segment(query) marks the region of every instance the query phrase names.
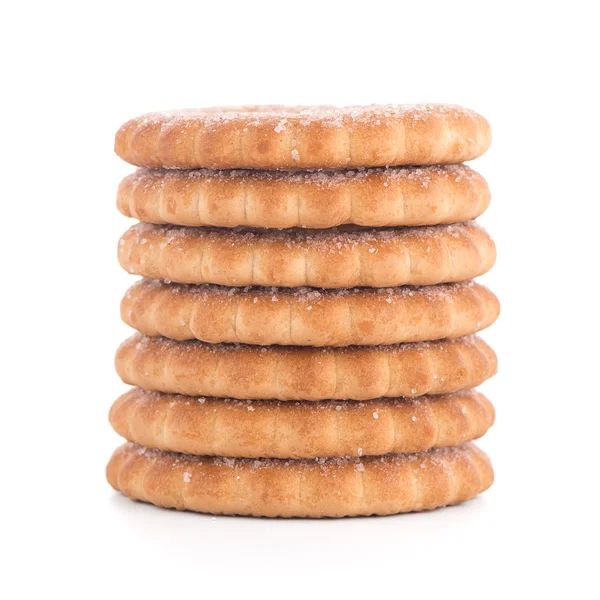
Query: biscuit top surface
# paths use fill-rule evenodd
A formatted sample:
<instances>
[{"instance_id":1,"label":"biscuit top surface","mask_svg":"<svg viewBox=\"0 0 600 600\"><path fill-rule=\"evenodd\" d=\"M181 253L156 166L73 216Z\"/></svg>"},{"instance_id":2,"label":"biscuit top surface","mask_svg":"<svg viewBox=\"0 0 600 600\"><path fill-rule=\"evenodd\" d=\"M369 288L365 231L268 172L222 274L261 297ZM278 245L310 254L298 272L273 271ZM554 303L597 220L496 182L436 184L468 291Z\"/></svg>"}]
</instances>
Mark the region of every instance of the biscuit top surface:
<instances>
[{"instance_id":1,"label":"biscuit top surface","mask_svg":"<svg viewBox=\"0 0 600 600\"><path fill-rule=\"evenodd\" d=\"M188 170L149 168L139 168L127 177L136 181L160 182L166 180L192 181L201 179L209 181L253 181L278 181L296 184L312 185L325 188L343 186L351 182L366 182L375 176L380 176L390 181L409 181L417 183L426 188L432 183L435 177L452 179L457 183L465 179L470 181L482 176L465 164L451 164L449 165L429 165L417 167L359 167L352 169L327 169L315 171L287 171L244 169L215 169L199 168Z\"/></svg>"},{"instance_id":2,"label":"biscuit top surface","mask_svg":"<svg viewBox=\"0 0 600 600\"><path fill-rule=\"evenodd\" d=\"M479 115L473 110L452 104L425 103L427 104L391 104L337 107L330 105L300 106L270 105L254 105L179 109L146 113L138 118L157 123L175 120L186 121L203 121L209 125L240 119L254 118L257 120L277 118L281 119L281 131L285 130L285 119L293 119L303 125L319 122L334 127L343 127L350 122L379 124L375 119L398 118L410 117L416 121L435 115L468 116L475 117Z\"/></svg>"},{"instance_id":3,"label":"biscuit top surface","mask_svg":"<svg viewBox=\"0 0 600 600\"><path fill-rule=\"evenodd\" d=\"M409 285L383 288L374 288L362 287L331 289L321 289L305 286L290 288L271 286L226 286L211 284L190 284L166 283L161 280L142 279L133 284L128 293L135 288L156 289L164 289L175 295L184 293L204 300L208 295L215 297L222 296L232 297L239 295L282 297L291 297L303 302L313 301L322 298L341 298L354 295L409 297L420 296L429 300L446 299L455 293L476 287L473 280L462 282L424 286L413 286Z\"/></svg>"},{"instance_id":4,"label":"biscuit top surface","mask_svg":"<svg viewBox=\"0 0 600 600\"><path fill-rule=\"evenodd\" d=\"M283 241L291 244L304 242L342 244L353 244L371 242L379 242L384 243L403 238L420 238L435 239L451 236L457 238L470 232L486 232L476 221L472 220L454 224L414 227L389 227L373 228L354 225L344 225L327 229L292 228L283 230L248 227L225 228L221 227L181 227L170 225L158 225L143 223L136 223L128 231L137 235L152 234L164 236L167 243L180 239L213 236L223 237L232 242L251 241L255 238L266 242ZM147 241L143 237L139 242L146 245Z\"/></svg>"},{"instance_id":5,"label":"biscuit top surface","mask_svg":"<svg viewBox=\"0 0 600 600\"><path fill-rule=\"evenodd\" d=\"M404 454L390 454L382 456L350 457L332 457L312 459L298 459L290 460L274 458L243 458L213 457L174 453L144 447L135 443L129 443L124 446L129 450L163 463L170 463L171 467L177 467L181 464L208 464L223 468L234 469L242 468L255 471L267 468L278 468L290 466L307 470L318 470L326 474L329 469L363 463L377 465L380 469L389 470L391 474L399 465L429 460L432 465L443 467L450 461L456 460L470 452L481 452L471 443L466 442L460 446L434 449L427 451Z\"/></svg>"}]
</instances>

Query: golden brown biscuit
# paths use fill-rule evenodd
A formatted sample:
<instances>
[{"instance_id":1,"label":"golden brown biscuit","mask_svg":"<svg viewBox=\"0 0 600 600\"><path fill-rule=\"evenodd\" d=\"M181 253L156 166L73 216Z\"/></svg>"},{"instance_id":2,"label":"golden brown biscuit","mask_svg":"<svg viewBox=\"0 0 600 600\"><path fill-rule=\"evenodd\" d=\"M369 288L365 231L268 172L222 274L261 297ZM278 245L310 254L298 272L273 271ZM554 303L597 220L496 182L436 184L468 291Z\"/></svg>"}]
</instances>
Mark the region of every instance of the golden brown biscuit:
<instances>
[{"instance_id":1,"label":"golden brown biscuit","mask_svg":"<svg viewBox=\"0 0 600 600\"><path fill-rule=\"evenodd\" d=\"M494 374L497 368L496 356L483 340L475 336L448 341L370 347L326 348L208 344L196 341L182 342L136 334L121 344L116 355L116 369L123 382L150 390L189 395L247 399L307 400L342 399L363 400L384 397L412 397L427 394L442 394L475 387Z\"/></svg>"},{"instance_id":2,"label":"golden brown biscuit","mask_svg":"<svg viewBox=\"0 0 600 600\"><path fill-rule=\"evenodd\" d=\"M472 221L466 223L419 228L369 229L351 227L323 230L233 230L214 228L196 228L139 224L132 227L123 235L119 243L119 263L128 272L150 278L193 284L211 283L230 286L256 285L290 287L310 286L326 288L375 287L390 287L404 285L426 285L467 280L485 273L495 262L495 245L485 230Z\"/></svg>"},{"instance_id":3,"label":"golden brown biscuit","mask_svg":"<svg viewBox=\"0 0 600 600\"><path fill-rule=\"evenodd\" d=\"M274 517L337 517L397 513L432 509L465 501L488 489L493 481L493 470L488 457L472 443L453 448L435 449L424 453L391 455L377 457L304 460L212 458L163 452L128 443L117 449L108 463L106 475L111 486L131 498L164 507L208 513Z\"/></svg>"},{"instance_id":4,"label":"golden brown biscuit","mask_svg":"<svg viewBox=\"0 0 600 600\"><path fill-rule=\"evenodd\" d=\"M426 451L432 448L454 446L481 437L494 423L493 405L479 392L464 391L449 395L427 396L416 399L380 399L363 402L348 401L297 402L221 399L165 394L134 388L119 398L112 406L109 417L114 430L128 440L152 448L189 454L240 457L302 458L364 456Z\"/></svg>"},{"instance_id":5,"label":"golden brown biscuit","mask_svg":"<svg viewBox=\"0 0 600 600\"><path fill-rule=\"evenodd\" d=\"M142 280L130 288L121 302L121 316L126 323L145 334L180 340L197 339L213 343L238 343L266 345L327 346L375 345L462 337L477 332L493 323L499 314L499 301L487 288L473 282L422 287L360 288L337 290L317 290L313 288L232 288L210 285L195 286L164 283L152 280Z\"/></svg>"},{"instance_id":6,"label":"golden brown biscuit","mask_svg":"<svg viewBox=\"0 0 600 600\"><path fill-rule=\"evenodd\" d=\"M123 214L147 223L192 226L291 228L295 227L328 228L346 224L366 226L417 226L455 223L476 218L486 210L490 201L490 191L483 177L465 165L441 166L290 173L267 171L227 171L197 170L187 171L140 169L122 180L117 193L117 207Z\"/></svg>"},{"instance_id":7,"label":"golden brown biscuit","mask_svg":"<svg viewBox=\"0 0 600 600\"><path fill-rule=\"evenodd\" d=\"M138 166L156 168L160 167L230 169L237 168L274 169L307 169L373 167L459 163L476 158L487 150L491 142L490 127L486 120L474 111L452 105L422 104L418 105L389 105L355 106L340 108L324 106L307 107L255 106L181 110L143 115L124 124L115 135L115 152L126 161Z\"/></svg>"}]
</instances>

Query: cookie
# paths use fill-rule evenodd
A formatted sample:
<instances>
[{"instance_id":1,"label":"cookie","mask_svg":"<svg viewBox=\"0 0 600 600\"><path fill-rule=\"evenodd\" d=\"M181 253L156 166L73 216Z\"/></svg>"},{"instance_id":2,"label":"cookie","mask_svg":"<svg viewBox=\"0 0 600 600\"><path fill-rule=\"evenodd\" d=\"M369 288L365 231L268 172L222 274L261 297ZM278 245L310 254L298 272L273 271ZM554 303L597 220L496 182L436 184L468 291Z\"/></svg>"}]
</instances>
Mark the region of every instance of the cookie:
<instances>
[{"instance_id":1,"label":"cookie","mask_svg":"<svg viewBox=\"0 0 600 600\"><path fill-rule=\"evenodd\" d=\"M130 288L121 302L121 316L126 323L144 334L180 340L196 339L213 343L237 343L267 345L326 346L375 345L454 338L472 334L492 324L499 314L499 303L493 293L483 286L473 282L422 287L362 288L335 290L317 290L313 288L232 288L210 285L195 286L164 283L152 280L142 280Z\"/></svg>"},{"instance_id":2,"label":"cookie","mask_svg":"<svg viewBox=\"0 0 600 600\"><path fill-rule=\"evenodd\" d=\"M486 210L490 201L490 191L483 177L465 165L442 166L290 173L267 171L225 171L199 170L185 171L140 169L122 180L117 192L117 208L125 215L147 223L192 226L291 228L329 228L347 224L378 227L385 226L417 226L455 223L476 218Z\"/></svg>"},{"instance_id":3,"label":"cookie","mask_svg":"<svg viewBox=\"0 0 600 600\"><path fill-rule=\"evenodd\" d=\"M115 431L128 440L152 448L189 454L255 458L301 458L366 456L426 451L432 448L454 446L479 438L491 427L494 421L494 407L482 394L474 391L463 391L448 395L426 396L416 399L380 399L361 402L349 401L295 402L223 399L164 394L134 388L120 397L112 406L109 417Z\"/></svg>"},{"instance_id":4,"label":"cookie","mask_svg":"<svg viewBox=\"0 0 600 600\"><path fill-rule=\"evenodd\" d=\"M192 284L210 283L231 286L259 285L263 286L345 288L360 286L375 287L391 287L403 285L427 285L469 280L488 271L496 261L495 245L487 233L473 221L466 223L419 228L404 228L376 229L349 227L324 230L237 230L213 228L198 228L136 224L121 237L118 255L121 266L130 273L149 278Z\"/></svg>"},{"instance_id":5,"label":"cookie","mask_svg":"<svg viewBox=\"0 0 600 600\"><path fill-rule=\"evenodd\" d=\"M147 449L136 444L128 443L117 449L108 463L106 474L111 486L132 499L151 503L163 507L217 514L275 517L337 517L367 515L383 515L432 509L465 501L488 489L493 481L493 470L488 457L471 443L454 448L435 449L424 453L389 455L378 457L302 460L223 458L192 456Z\"/></svg>"},{"instance_id":6,"label":"cookie","mask_svg":"<svg viewBox=\"0 0 600 600\"><path fill-rule=\"evenodd\" d=\"M209 344L197 341L175 341L136 334L121 344L117 352L115 362L117 372L124 382L150 390L189 395L247 399L307 400L347 399L362 400L384 397L411 397L429 394L449 393L477 386L496 372L497 364L495 353L477 336L448 341L367 347L327 348Z\"/></svg>"},{"instance_id":7,"label":"cookie","mask_svg":"<svg viewBox=\"0 0 600 600\"><path fill-rule=\"evenodd\" d=\"M303 107L255 106L181 110L143 115L124 124L115 135L115 152L129 163L143 167L234 169L308 169L374 167L460 163L478 157L487 150L491 142L490 127L486 120L474 111L453 105L421 104L417 105L389 105L355 106L340 108L325 106Z\"/></svg>"}]
</instances>

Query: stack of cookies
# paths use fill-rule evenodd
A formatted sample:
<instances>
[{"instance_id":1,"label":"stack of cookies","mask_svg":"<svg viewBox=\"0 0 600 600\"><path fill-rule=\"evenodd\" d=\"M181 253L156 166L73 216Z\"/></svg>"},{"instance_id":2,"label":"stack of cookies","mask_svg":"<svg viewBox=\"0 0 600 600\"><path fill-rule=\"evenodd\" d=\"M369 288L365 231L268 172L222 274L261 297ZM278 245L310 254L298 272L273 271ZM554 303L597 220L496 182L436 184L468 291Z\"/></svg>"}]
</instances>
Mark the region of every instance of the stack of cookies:
<instances>
[{"instance_id":1,"label":"stack of cookies","mask_svg":"<svg viewBox=\"0 0 600 600\"><path fill-rule=\"evenodd\" d=\"M120 309L124 321L139 331L118 348L115 367L124 382L136 386L116 401L110 412L111 425L129 442L115 451L106 470L110 484L131 498L162 506L218 514L296 517L335 517L419 511L462 502L489 488L494 477L489 459L470 442L484 434L495 420L491 403L474 388L496 372L496 356L476 333L494 322L500 309L495 295L471 280L491 269L496 249L488 234L473 221L488 207L490 196L485 179L462 163L483 154L490 144L489 124L474 111L447 105L345 107L244 107L149 114L126 123L116 135L116 154L142 169L125 178L118 189L118 210L140 220L119 241L119 260L124 270L143 277L126 293Z\"/></svg>"}]
</instances>

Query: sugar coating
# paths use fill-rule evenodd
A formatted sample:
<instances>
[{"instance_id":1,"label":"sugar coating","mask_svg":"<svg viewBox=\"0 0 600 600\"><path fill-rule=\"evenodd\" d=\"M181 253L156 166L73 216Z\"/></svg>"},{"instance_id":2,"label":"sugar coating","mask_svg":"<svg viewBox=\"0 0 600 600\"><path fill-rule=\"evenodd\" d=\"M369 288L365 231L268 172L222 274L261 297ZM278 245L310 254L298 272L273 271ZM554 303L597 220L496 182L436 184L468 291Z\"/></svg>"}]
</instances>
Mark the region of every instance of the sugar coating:
<instances>
[{"instance_id":1,"label":"sugar coating","mask_svg":"<svg viewBox=\"0 0 600 600\"><path fill-rule=\"evenodd\" d=\"M174 469L185 469L204 465L230 470L235 474L240 471L251 474L264 469L299 469L303 471L319 471L323 474L333 473L340 468L349 467L361 472L367 469L387 469L394 470L403 465L412 463L424 468L448 467L452 462L475 452L475 447L468 443L456 447L431 449L427 451L407 454L391 454L380 456L306 459L286 459L264 458L260 459L215 457L188 455L146 448L134 443L126 443L123 448L129 450L133 450L140 456L144 456L160 465L169 465ZM185 470L183 474L184 481L189 482L192 478L192 474ZM205 476L202 471L196 471L193 476Z\"/></svg>"},{"instance_id":2,"label":"sugar coating","mask_svg":"<svg viewBox=\"0 0 600 600\"><path fill-rule=\"evenodd\" d=\"M455 224L415 227L386 227L376 228L347 225L322 230L316 229L293 228L281 230L240 227L230 229L219 227L183 227L172 225L159 225L139 223L131 227L125 235L132 238L134 243L140 245L142 240L155 236L168 245L191 239L202 239L212 242L228 243L232 246L242 246L255 245L258 241L267 246L271 244L284 244L289 248L311 248L329 253L353 249L360 245L374 244L381 245L407 242L411 240L430 241L451 237L457 238L468 237L470 232L484 230L475 221L471 220Z\"/></svg>"},{"instance_id":3,"label":"sugar coating","mask_svg":"<svg viewBox=\"0 0 600 600\"><path fill-rule=\"evenodd\" d=\"M351 400L291 401L271 400L247 400L231 398L197 397L192 397L179 394L171 394L137 388L135 392L135 403L140 404L150 402L157 403L168 400L169 406L184 405L189 406L211 404L217 405L222 409L232 410L245 409L251 412L257 409L263 409L287 411L292 406L311 411L337 412L362 410L374 412L371 407L377 406L382 407L409 406L416 409L425 405L447 399L453 399L457 401L474 398L478 394L473 390L464 390L452 393L437 395L425 395L415 398L396 397L398 398L385 397L358 402ZM416 417L412 416L412 421L417 421Z\"/></svg>"},{"instance_id":4,"label":"sugar coating","mask_svg":"<svg viewBox=\"0 0 600 600\"><path fill-rule=\"evenodd\" d=\"M380 298L389 303L400 301L407 298L423 298L431 302L449 300L474 287L473 281L425 286L401 286L386 288L369 288L365 287L355 288L326 289L306 287L290 288L284 288L269 286L258 286L230 287L211 284L182 284L145 279L137 282L129 289L127 297L131 297L131 292L141 287L145 290L153 290L171 294L175 296L184 294L193 298L195 302L230 298L234 297L250 301L254 304L258 303L259 299L270 298L273 303L280 300L296 302L300 304L310 304L305 308L312 311L312 305L332 299L339 299L351 296Z\"/></svg>"},{"instance_id":5,"label":"sugar coating","mask_svg":"<svg viewBox=\"0 0 600 600\"><path fill-rule=\"evenodd\" d=\"M287 106L277 105L197 108L148 113L138 119L139 123L158 125L175 122L182 128L199 121L208 129L216 127L223 123L238 121L248 127L269 127L277 134L295 125L306 126L318 124L328 128L338 128L349 127L355 124L362 124L377 128L385 128L390 126L390 120L399 119L407 119L417 123L435 118L460 117L477 118L478 114L474 111L457 105L447 104L388 104L380 105L336 107L331 105L309 106Z\"/></svg>"},{"instance_id":6,"label":"sugar coating","mask_svg":"<svg viewBox=\"0 0 600 600\"><path fill-rule=\"evenodd\" d=\"M409 342L400 344L369 346L325 347L271 346L258 346L236 343L208 343L197 340L174 340L166 338L156 338L137 333L123 343L127 345L133 344L138 351L168 352L172 355L177 354L182 356L188 353L201 351L213 354L235 352L233 353L245 352L258 355L305 354L310 353L315 355L322 354L341 354L357 352L380 353L384 352L393 354L412 350L423 351L433 348L443 352L449 347L456 344L476 347L479 343L479 339L475 334L458 338L439 341Z\"/></svg>"},{"instance_id":7,"label":"sugar coating","mask_svg":"<svg viewBox=\"0 0 600 600\"><path fill-rule=\"evenodd\" d=\"M465 165L439 165L415 167L358 168L346 170L299 171L295 172L252 170L224 170L196 169L190 170L138 169L127 178L135 185L142 185L148 189L157 189L165 182L174 181L191 183L201 181L208 184L214 181L222 184L226 182L252 184L263 182L280 182L324 188L333 188L346 186L350 183L363 183L376 178L381 179L384 187L388 187L392 183L401 183L405 181L419 184L425 188L429 187L434 178L451 180L457 183L463 180L470 181L478 177L477 173Z\"/></svg>"}]
</instances>

